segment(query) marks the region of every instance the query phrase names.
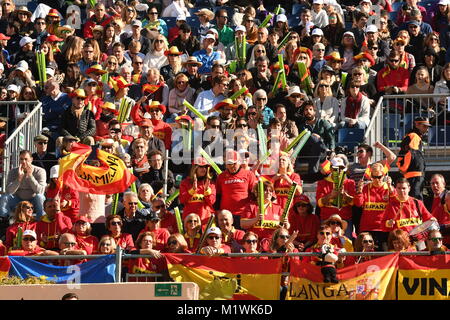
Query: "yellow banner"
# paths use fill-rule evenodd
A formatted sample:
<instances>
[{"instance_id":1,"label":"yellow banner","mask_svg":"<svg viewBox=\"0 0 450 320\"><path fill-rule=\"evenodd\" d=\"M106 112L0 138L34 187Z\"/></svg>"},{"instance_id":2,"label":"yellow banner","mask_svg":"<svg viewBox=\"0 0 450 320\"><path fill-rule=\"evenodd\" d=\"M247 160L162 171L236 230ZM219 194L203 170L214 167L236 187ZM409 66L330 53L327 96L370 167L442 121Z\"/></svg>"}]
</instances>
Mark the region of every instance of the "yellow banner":
<instances>
[{"instance_id":1,"label":"yellow banner","mask_svg":"<svg viewBox=\"0 0 450 320\"><path fill-rule=\"evenodd\" d=\"M286 300L395 300L395 277L398 255L390 255L365 262L337 270L338 284L323 283L323 277L319 267L311 264L295 261L291 262L291 273Z\"/></svg>"}]
</instances>

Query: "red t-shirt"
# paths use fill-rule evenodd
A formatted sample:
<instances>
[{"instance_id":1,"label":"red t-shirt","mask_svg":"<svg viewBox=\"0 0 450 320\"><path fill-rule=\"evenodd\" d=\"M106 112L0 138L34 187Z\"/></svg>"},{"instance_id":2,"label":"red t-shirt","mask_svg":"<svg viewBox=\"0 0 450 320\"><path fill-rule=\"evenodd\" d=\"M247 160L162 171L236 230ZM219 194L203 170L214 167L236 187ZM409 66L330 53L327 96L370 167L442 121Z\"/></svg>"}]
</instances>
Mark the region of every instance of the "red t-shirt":
<instances>
[{"instance_id":1,"label":"red t-shirt","mask_svg":"<svg viewBox=\"0 0 450 320\"><path fill-rule=\"evenodd\" d=\"M385 232L389 232L395 229L401 229L407 232L409 232L417 226L430 219L433 217L426 208L421 200L416 200L410 196L407 201L401 201L396 197L392 197L385 211L384 216L384 224ZM386 224L387 221L392 219L395 221L393 227L389 228ZM417 208L415 202L417 201L419 208ZM420 210L422 217L419 215L418 210Z\"/></svg>"},{"instance_id":2,"label":"red t-shirt","mask_svg":"<svg viewBox=\"0 0 450 320\"><path fill-rule=\"evenodd\" d=\"M184 205L182 216L184 222L185 217L192 213L195 213L199 215L202 223L202 225L206 225L211 214L215 212L213 206L216 200L216 188L214 183L210 182L209 188L205 191L205 180L198 180L197 185L197 189L195 190L192 189L193 185L190 178L186 178L181 182L180 187L180 192L179 199L180 203Z\"/></svg>"},{"instance_id":3,"label":"red t-shirt","mask_svg":"<svg viewBox=\"0 0 450 320\"><path fill-rule=\"evenodd\" d=\"M42 216L41 221L37 222L36 232L40 246L46 249L51 249L59 247L58 240L60 235L64 233L69 232L72 228L72 221L62 213L58 212L55 216L54 220L50 221L46 215ZM45 237L48 238L44 241Z\"/></svg>"},{"instance_id":4,"label":"red t-shirt","mask_svg":"<svg viewBox=\"0 0 450 320\"><path fill-rule=\"evenodd\" d=\"M222 196L221 200L220 209L226 209L230 211L235 215L241 215L246 206L249 202L249 196L251 193L254 185L256 184L257 180L253 172L244 169L240 169L236 174L232 174L227 170L221 173L218 177L216 183L216 192Z\"/></svg>"},{"instance_id":5,"label":"red t-shirt","mask_svg":"<svg viewBox=\"0 0 450 320\"><path fill-rule=\"evenodd\" d=\"M260 241L265 238L270 239L274 231L278 228L280 223L280 219L282 215L282 208L278 205L274 203L270 203L266 208L263 221L260 223L248 229L247 231L251 231L257 234ZM247 205L246 209L242 215L240 220L251 219L256 218L259 213L259 208L257 203L252 202Z\"/></svg>"},{"instance_id":6,"label":"red t-shirt","mask_svg":"<svg viewBox=\"0 0 450 320\"><path fill-rule=\"evenodd\" d=\"M118 246L119 246L123 249L128 250L132 250L135 248L133 240L132 235L127 233L121 233L119 237L115 238L114 239L117 245Z\"/></svg>"},{"instance_id":7,"label":"red t-shirt","mask_svg":"<svg viewBox=\"0 0 450 320\"><path fill-rule=\"evenodd\" d=\"M284 208L287 201L288 195L291 185L290 183L283 179L279 179L275 181L274 185L274 189L276 194L277 200L277 204ZM293 173L289 175L290 179L300 185L301 181L300 177L297 173Z\"/></svg>"},{"instance_id":8,"label":"red t-shirt","mask_svg":"<svg viewBox=\"0 0 450 320\"><path fill-rule=\"evenodd\" d=\"M16 240L17 242L16 235L17 237L18 228L21 227L23 231L27 230L31 230L36 231L37 223L38 222L18 222L20 223L15 223L8 227L6 231L6 234L5 245L8 249L16 245Z\"/></svg>"},{"instance_id":9,"label":"red t-shirt","mask_svg":"<svg viewBox=\"0 0 450 320\"><path fill-rule=\"evenodd\" d=\"M90 255L97 251L98 247L98 240L95 236L91 235L84 236L78 235L75 234L76 239L78 246L81 250L85 250L87 253L87 255Z\"/></svg>"},{"instance_id":10,"label":"red t-shirt","mask_svg":"<svg viewBox=\"0 0 450 320\"><path fill-rule=\"evenodd\" d=\"M155 234L156 241L157 242L153 244L153 249L155 250L159 250L159 251L164 249L167 243L167 241L170 236L170 234L168 230L164 228L159 228L152 231L145 227L139 234L143 233L144 232L151 232Z\"/></svg>"},{"instance_id":11,"label":"red t-shirt","mask_svg":"<svg viewBox=\"0 0 450 320\"><path fill-rule=\"evenodd\" d=\"M388 187L386 183L379 187L374 187L372 183L371 183L364 186L361 194L356 194L354 198L354 204L359 207L363 207L363 211L361 216L360 227L360 231L384 231L384 212L386 208L389 201L390 196L394 196L396 195L391 195Z\"/></svg>"},{"instance_id":12,"label":"red t-shirt","mask_svg":"<svg viewBox=\"0 0 450 320\"><path fill-rule=\"evenodd\" d=\"M309 242L315 242L316 238L317 232L320 226L320 220L318 216L314 214L308 214L303 216L295 212L294 209L291 209L288 216L288 219L290 226L289 232L292 234L294 231L298 230L299 232L296 240L304 243Z\"/></svg>"},{"instance_id":13,"label":"red t-shirt","mask_svg":"<svg viewBox=\"0 0 450 320\"><path fill-rule=\"evenodd\" d=\"M344 205L339 209L332 205L326 205L326 206L321 203L321 199L332 192L334 184L328 177L317 182L316 198L318 205L320 208L320 216L321 220L325 220L329 218L332 214L338 214L342 219L346 220L350 220L352 217L352 207L353 203L349 203ZM353 197L355 194L355 184L354 180L349 179L345 179L344 182L343 187L346 193Z\"/></svg>"}]
</instances>

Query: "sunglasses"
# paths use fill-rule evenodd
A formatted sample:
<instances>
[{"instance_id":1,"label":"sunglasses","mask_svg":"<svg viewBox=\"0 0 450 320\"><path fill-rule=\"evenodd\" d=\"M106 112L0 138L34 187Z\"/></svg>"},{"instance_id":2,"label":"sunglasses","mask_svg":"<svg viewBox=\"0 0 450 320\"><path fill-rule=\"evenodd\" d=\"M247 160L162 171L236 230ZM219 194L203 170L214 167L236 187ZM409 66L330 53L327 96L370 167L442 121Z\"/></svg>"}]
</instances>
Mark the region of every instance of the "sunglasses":
<instances>
[{"instance_id":1,"label":"sunglasses","mask_svg":"<svg viewBox=\"0 0 450 320\"><path fill-rule=\"evenodd\" d=\"M329 232L319 232L320 235L324 235L329 236L332 234Z\"/></svg>"},{"instance_id":2,"label":"sunglasses","mask_svg":"<svg viewBox=\"0 0 450 320\"><path fill-rule=\"evenodd\" d=\"M395 63L399 62L399 60L395 59L391 60L393 59L389 60L390 62Z\"/></svg>"},{"instance_id":3,"label":"sunglasses","mask_svg":"<svg viewBox=\"0 0 450 320\"><path fill-rule=\"evenodd\" d=\"M162 43L164 42L164 40L158 39L159 40L155 40L155 42Z\"/></svg>"},{"instance_id":4,"label":"sunglasses","mask_svg":"<svg viewBox=\"0 0 450 320\"><path fill-rule=\"evenodd\" d=\"M305 203L298 203L294 206L297 207L305 207L308 205Z\"/></svg>"},{"instance_id":5,"label":"sunglasses","mask_svg":"<svg viewBox=\"0 0 450 320\"><path fill-rule=\"evenodd\" d=\"M375 179L380 179L384 176L376 176L372 175L372 178Z\"/></svg>"},{"instance_id":6,"label":"sunglasses","mask_svg":"<svg viewBox=\"0 0 450 320\"><path fill-rule=\"evenodd\" d=\"M177 84L183 84L187 83L187 81L178 81Z\"/></svg>"},{"instance_id":7,"label":"sunglasses","mask_svg":"<svg viewBox=\"0 0 450 320\"><path fill-rule=\"evenodd\" d=\"M31 237L25 237L21 240L26 241L34 241L37 240Z\"/></svg>"},{"instance_id":8,"label":"sunglasses","mask_svg":"<svg viewBox=\"0 0 450 320\"><path fill-rule=\"evenodd\" d=\"M249 126L246 124L239 124L238 123L237 128L244 128Z\"/></svg>"},{"instance_id":9,"label":"sunglasses","mask_svg":"<svg viewBox=\"0 0 450 320\"><path fill-rule=\"evenodd\" d=\"M129 205L138 205L138 202L128 202Z\"/></svg>"},{"instance_id":10,"label":"sunglasses","mask_svg":"<svg viewBox=\"0 0 450 320\"><path fill-rule=\"evenodd\" d=\"M153 15L157 15L159 13L157 12L150 12L149 14Z\"/></svg>"},{"instance_id":11,"label":"sunglasses","mask_svg":"<svg viewBox=\"0 0 450 320\"><path fill-rule=\"evenodd\" d=\"M255 116L258 114L256 112L252 112L247 114L250 116Z\"/></svg>"},{"instance_id":12,"label":"sunglasses","mask_svg":"<svg viewBox=\"0 0 450 320\"><path fill-rule=\"evenodd\" d=\"M110 132L117 133L121 132L121 129L110 129Z\"/></svg>"},{"instance_id":13,"label":"sunglasses","mask_svg":"<svg viewBox=\"0 0 450 320\"><path fill-rule=\"evenodd\" d=\"M24 207L24 208L29 209L33 209L33 206L29 206L27 205L25 206Z\"/></svg>"},{"instance_id":14,"label":"sunglasses","mask_svg":"<svg viewBox=\"0 0 450 320\"><path fill-rule=\"evenodd\" d=\"M171 240L173 241L168 241L167 243L170 247L170 245L174 245L178 244L178 241L176 240Z\"/></svg>"},{"instance_id":15,"label":"sunglasses","mask_svg":"<svg viewBox=\"0 0 450 320\"><path fill-rule=\"evenodd\" d=\"M64 242L64 245L67 246L75 246L78 244L75 242Z\"/></svg>"},{"instance_id":16,"label":"sunglasses","mask_svg":"<svg viewBox=\"0 0 450 320\"><path fill-rule=\"evenodd\" d=\"M95 87L97 86L97 83L93 82L91 83L89 83L88 86Z\"/></svg>"},{"instance_id":17,"label":"sunglasses","mask_svg":"<svg viewBox=\"0 0 450 320\"><path fill-rule=\"evenodd\" d=\"M373 242L373 240L363 240L362 242L365 244L372 244Z\"/></svg>"},{"instance_id":18,"label":"sunglasses","mask_svg":"<svg viewBox=\"0 0 450 320\"><path fill-rule=\"evenodd\" d=\"M229 19L228 18L228 16L219 16L219 18Z\"/></svg>"},{"instance_id":19,"label":"sunglasses","mask_svg":"<svg viewBox=\"0 0 450 320\"><path fill-rule=\"evenodd\" d=\"M101 243L100 246L103 247L107 247L111 246L111 243Z\"/></svg>"},{"instance_id":20,"label":"sunglasses","mask_svg":"<svg viewBox=\"0 0 450 320\"><path fill-rule=\"evenodd\" d=\"M264 53L265 53L265 50L256 50L256 52L261 53L259 52Z\"/></svg>"},{"instance_id":21,"label":"sunglasses","mask_svg":"<svg viewBox=\"0 0 450 320\"><path fill-rule=\"evenodd\" d=\"M370 47L367 49L374 50L378 50L378 47Z\"/></svg>"},{"instance_id":22,"label":"sunglasses","mask_svg":"<svg viewBox=\"0 0 450 320\"><path fill-rule=\"evenodd\" d=\"M258 98L255 100L260 101L265 101L268 99L266 98Z\"/></svg>"},{"instance_id":23,"label":"sunglasses","mask_svg":"<svg viewBox=\"0 0 450 320\"><path fill-rule=\"evenodd\" d=\"M49 142L44 142L42 141L37 143L40 145L47 145L48 143Z\"/></svg>"},{"instance_id":24,"label":"sunglasses","mask_svg":"<svg viewBox=\"0 0 450 320\"><path fill-rule=\"evenodd\" d=\"M320 83L319 88L325 88L330 87L330 85L322 84L321 85Z\"/></svg>"},{"instance_id":25,"label":"sunglasses","mask_svg":"<svg viewBox=\"0 0 450 320\"><path fill-rule=\"evenodd\" d=\"M119 221L114 221L110 223L112 224L110 225L115 226L122 226L122 223Z\"/></svg>"},{"instance_id":26,"label":"sunglasses","mask_svg":"<svg viewBox=\"0 0 450 320\"><path fill-rule=\"evenodd\" d=\"M278 238L282 239L286 239L284 240L289 239L290 236L288 235L279 235Z\"/></svg>"},{"instance_id":27,"label":"sunglasses","mask_svg":"<svg viewBox=\"0 0 450 320\"><path fill-rule=\"evenodd\" d=\"M337 221L330 221L329 224L332 225L337 225L341 226L341 223Z\"/></svg>"},{"instance_id":28,"label":"sunglasses","mask_svg":"<svg viewBox=\"0 0 450 320\"><path fill-rule=\"evenodd\" d=\"M176 57L180 55L176 54L169 54L168 56L172 57Z\"/></svg>"},{"instance_id":29,"label":"sunglasses","mask_svg":"<svg viewBox=\"0 0 450 320\"><path fill-rule=\"evenodd\" d=\"M442 241L444 239L441 237L433 237L435 238L430 238L431 241L436 242Z\"/></svg>"},{"instance_id":30,"label":"sunglasses","mask_svg":"<svg viewBox=\"0 0 450 320\"><path fill-rule=\"evenodd\" d=\"M256 238L255 240L251 240L249 239L244 241L248 244L256 244L257 242Z\"/></svg>"},{"instance_id":31,"label":"sunglasses","mask_svg":"<svg viewBox=\"0 0 450 320\"><path fill-rule=\"evenodd\" d=\"M196 220L188 220L185 222L190 223L198 223L198 221Z\"/></svg>"},{"instance_id":32,"label":"sunglasses","mask_svg":"<svg viewBox=\"0 0 450 320\"><path fill-rule=\"evenodd\" d=\"M354 85L350 86L350 88L360 88L360 86L357 86Z\"/></svg>"},{"instance_id":33,"label":"sunglasses","mask_svg":"<svg viewBox=\"0 0 450 320\"><path fill-rule=\"evenodd\" d=\"M221 238L218 236L209 236L208 239L213 240L217 240Z\"/></svg>"}]
</instances>

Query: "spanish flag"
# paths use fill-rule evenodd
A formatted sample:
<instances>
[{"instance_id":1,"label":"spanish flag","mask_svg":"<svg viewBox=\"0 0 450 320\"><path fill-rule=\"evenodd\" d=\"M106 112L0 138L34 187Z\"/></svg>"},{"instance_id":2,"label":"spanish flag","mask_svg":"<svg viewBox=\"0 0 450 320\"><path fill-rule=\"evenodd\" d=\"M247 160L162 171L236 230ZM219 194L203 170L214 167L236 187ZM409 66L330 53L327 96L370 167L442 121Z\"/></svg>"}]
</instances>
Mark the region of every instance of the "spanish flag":
<instances>
[{"instance_id":1,"label":"spanish flag","mask_svg":"<svg viewBox=\"0 0 450 320\"><path fill-rule=\"evenodd\" d=\"M279 298L282 264L280 259L254 259L222 257L194 256L171 254L165 254L166 259L170 276L176 282L194 282L198 284L200 288L200 300L278 300Z\"/></svg>"},{"instance_id":2,"label":"spanish flag","mask_svg":"<svg viewBox=\"0 0 450 320\"><path fill-rule=\"evenodd\" d=\"M0 260L0 279L6 278L8 275L10 267L10 261L8 257L1 257Z\"/></svg>"},{"instance_id":3,"label":"spanish flag","mask_svg":"<svg viewBox=\"0 0 450 320\"><path fill-rule=\"evenodd\" d=\"M97 157L99 162L99 166L88 165L84 163L93 149L89 146L78 143L74 143L72 148L71 153L60 159L59 183L66 185L76 190L83 192L97 194L113 194L123 192L137 179L128 169L123 161L118 157L97 148Z\"/></svg>"},{"instance_id":4,"label":"spanish flag","mask_svg":"<svg viewBox=\"0 0 450 320\"><path fill-rule=\"evenodd\" d=\"M287 295L285 300L395 300L395 278L399 254L393 254L345 267L341 269L337 269L338 284L323 283L323 277L320 267L313 264L298 261L293 259L290 263L290 275ZM348 259L352 257L345 257Z\"/></svg>"},{"instance_id":5,"label":"spanish flag","mask_svg":"<svg viewBox=\"0 0 450 320\"><path fill-rule=\"evenodd\" d=\"M447 255L434 255L430 256L400 256L398 264L398 270L397 291L398 300L450 300L450 287L449 283L450 267L450 257Z\"/></svg>"}]
</instances>

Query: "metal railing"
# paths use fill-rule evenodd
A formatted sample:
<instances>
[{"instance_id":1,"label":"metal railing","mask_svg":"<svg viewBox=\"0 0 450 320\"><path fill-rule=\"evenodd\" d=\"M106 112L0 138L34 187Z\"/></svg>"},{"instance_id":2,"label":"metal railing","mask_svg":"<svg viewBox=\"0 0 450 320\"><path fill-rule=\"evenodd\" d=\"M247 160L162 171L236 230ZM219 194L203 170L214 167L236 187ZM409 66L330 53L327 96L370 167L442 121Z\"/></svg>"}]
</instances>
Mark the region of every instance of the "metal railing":
<instances>
[{"instance_id":1,"label":"metal railing","mask_svg":"<svg viewBox=\"0 0 450 320\"><path fill-rule=\"evenodd\" d=\"M34 105L34 108L30 111L25 119L20 123L6 140L2 157L3 166L1 181L2 181L1 188L1 192L5 192L8 172L19 165L19 155L20 151L25 150L35 151L33 139L36 135L40 134L42 129L42 114L41 102L37 101L17 101L11 102L1 101L0 106L8 105L8 109L10 104L19 105Z\"/></svg>"},{"instance_id":2,"label":"metal railing","mask_svg":"<svg viewBox=\"0 0 450 320\"><path fill-rule=\"evenodd\" d=\"M429 118L432 125L427 136L424 140L424 152L428 167L434 170L449 170L448 164L450 160L450 114L448 98L448 94L407 94L403 95L385 95L380 98L371 117L371 121L365 133L365 141L372 146L377 140L390 148L394 153L398 153L402 139L414 125L414 119L419 116L425 117ZM375 149L373 157L375 162L384 158L381 150Z\"/></svg>"},{"instance_id":3,"label":"metal railing","mask_svg":"<svg viewBox=\"0 0 450 320\"><path fill-rule=\"evenodd\" d=\"M322 253L308 252L297 252L293 253L235 253L221 254L222 257L234 257L238 258L243 257L269 257L273 258L286 257L301 257L320 256ZM122 249L118 247L115 253L115 263L116 267L115 276L116 282L121 282L122 265L123 259L153 258L153 255L129 254L124 254ZM48 261L57 260L68 260L93 259L105 256L100 254L96 254L94 255L66 255L60 256L56 255L50 256L28 256L26 257L35 260L44 260ZM350 252L340 253L339 256L370 256L377 257L395 254L397 254L398 252ZM450 254L450 251L441 252L419 251L407 251L405 252L399 252L400 256L432 256L438 254ZM163 275L159 273L143 274L137 274L125 273L125 279L128 283L129 278L155 278L155 282L158 282L158 278L162 278ZM181 253L178 255L195 256L200 256L197 254L185 253ZM283 275L289 275L289 273L283 273Z\"/></svg>"}]
</instances>

